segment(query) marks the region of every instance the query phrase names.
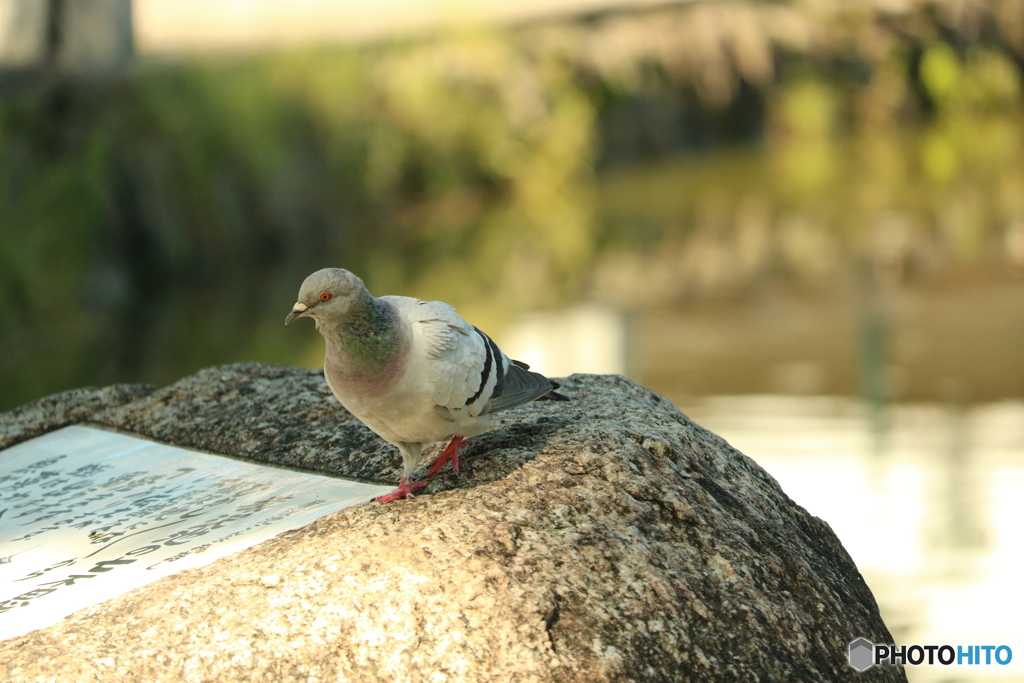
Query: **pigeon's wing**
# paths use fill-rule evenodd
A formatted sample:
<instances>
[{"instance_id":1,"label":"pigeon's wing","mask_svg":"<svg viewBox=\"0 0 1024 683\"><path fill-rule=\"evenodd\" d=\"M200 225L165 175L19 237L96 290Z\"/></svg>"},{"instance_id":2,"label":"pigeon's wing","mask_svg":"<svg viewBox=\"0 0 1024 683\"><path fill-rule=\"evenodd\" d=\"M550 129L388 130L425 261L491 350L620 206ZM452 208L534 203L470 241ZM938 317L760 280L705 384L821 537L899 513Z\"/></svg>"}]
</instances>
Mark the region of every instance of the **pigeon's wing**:
<instances>
[{"instance_id":1,"label":"pigeon's wing","mask_svg":"<svg viewBox=\"0 0 1024 683\"><path fill-rule=\"evenodd\" d=\"M485 378L481 383L481 370L491 363L489 350L474 328L461 318L450 305L439 302L425 302L405 298L401 310L412 329L412 348L410 353L417 357L416 367L423 375L422 380L428 387L438 413L453 419L460 415L477 416L486 402L480 400L488 391L488 384L494 385L493 378Z\"/></svg>"},{"instance_id":2,"label":"pigeon's wing","mask_svg":"<svg viewBox=\"0 0 1024 683\"><path fill-rule=\"evenodd\" d=\"M476 416L510 408L530 402L554 391L555 385L542 375L528 371L511 361L487 335L462 319L451 306L440 302L417 302L405 310L413 330L414 352L425 356L426 379L432 384L436 404L454 416L465 414Z\"/></svg>"}]
</instances>

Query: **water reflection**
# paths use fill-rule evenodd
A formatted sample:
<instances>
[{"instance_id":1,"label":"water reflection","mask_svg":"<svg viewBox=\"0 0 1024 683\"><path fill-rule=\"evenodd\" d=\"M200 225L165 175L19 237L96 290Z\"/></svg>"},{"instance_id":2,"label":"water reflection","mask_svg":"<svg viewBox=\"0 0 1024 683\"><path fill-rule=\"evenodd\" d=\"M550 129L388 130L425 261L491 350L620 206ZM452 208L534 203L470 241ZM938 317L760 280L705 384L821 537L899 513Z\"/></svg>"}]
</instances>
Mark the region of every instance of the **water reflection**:
<instances>
[{"instance_id":1,"label":"water reflection","mask_svg":"<svg viewBox=\"0 0 1024 683\"><path fill-rule=\"evenodd\" d=\"M881 449L876 451L870 408L853 398L763 396L709 398L681 406L697 422L718 433L770 472L792 499L829 523L852 556L875 595L887 625L897 642L929 644L1008 644L1014 649L1015 659L1006 667L977 668L907 667L910 681L982 681L1002 676L1024 679L1024 634L1020 616L1024 611L1024 591L1020 584L1020 568L1024 560L1024 435L1024 402L1005 402L971 407L928 404L890 406Z\"/></svg>"},{"instance_id":2,"label":"water reflection","mask_svg":"<svg viewBox=\"0 0 1024 683\"><path fill-rule=\"evenodd\" d=\"M512 357L526 362L535 370L549 376L565 376L577 372L608 374L630 374L629 328L626 314L611 307L589 305L553 312L536 312L520 317L501 337L503 350Z\"/></svg>"}]
</instances>

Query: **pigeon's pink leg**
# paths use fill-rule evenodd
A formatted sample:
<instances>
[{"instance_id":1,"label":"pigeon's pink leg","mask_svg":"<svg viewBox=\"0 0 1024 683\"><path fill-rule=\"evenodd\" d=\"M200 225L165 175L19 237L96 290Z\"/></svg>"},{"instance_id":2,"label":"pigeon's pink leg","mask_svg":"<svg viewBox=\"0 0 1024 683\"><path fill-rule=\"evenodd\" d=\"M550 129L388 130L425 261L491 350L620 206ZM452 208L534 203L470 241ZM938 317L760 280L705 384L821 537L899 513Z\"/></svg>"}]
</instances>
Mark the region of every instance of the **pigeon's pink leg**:
<instances>
[{"instance_id":1,"label":"pigeon's pink leg","mask_svg":"<svg viewBox=\"0 0 1024 683\"><path fill-rule=\"evenodd\" d=\"M468 444L459 436L459 442L451 456L451 466L453 471L457 476L459 473L459 452L468 447Z\"/></svg>"},{"instance_id":2,"label":"pigeon's pink leg","mask_svg":"<svg viewBox=\"0 0 1024 683\"><path fill-rule=\"evenodd\" d=\"M442 454L435 459L430 468L425 478L429 479L437 474L450 459L453 471L458 475L459 469L459 451L469 446L461 436L455 436L448 445Z\"/></svg>"},{"instance_id":3,"label":"pigeon's pink leg","mask_svg":"<svg viewBox=\"0 0 1024 683\"><path fill-rule=\"evenodd\" d=\"M409 499L414 498L413 491L421 488L426 485L426 481L421 481L410 484L408 476L402 476L398 487L394 491L374 498L373 500L381 502L382 504L389 503L395 500L405 498Z\"/></svg>"}]
</instances>

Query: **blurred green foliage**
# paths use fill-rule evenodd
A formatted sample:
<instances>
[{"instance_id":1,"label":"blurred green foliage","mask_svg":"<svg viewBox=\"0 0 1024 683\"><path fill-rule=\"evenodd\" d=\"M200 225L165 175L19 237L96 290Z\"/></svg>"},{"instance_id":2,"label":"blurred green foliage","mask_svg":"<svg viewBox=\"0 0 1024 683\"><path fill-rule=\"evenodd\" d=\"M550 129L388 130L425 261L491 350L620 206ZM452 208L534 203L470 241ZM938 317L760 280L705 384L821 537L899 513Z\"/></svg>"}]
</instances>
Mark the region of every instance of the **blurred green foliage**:
<instances>
[{"instance_id":1,"label":"blurred green foliage","mask_svg":"<svg viewBox=\"0 0 1024 683\"><path fill-rule=\"evenodd\" d=\"M121 380L164 382L208 364L244 359L314 363L312 333L300 344L280 324L303 277L314 268L340 264L361 274L373 290L449 300L482 325L499 326L503 314L591 295L633 304L753 286L765 277L792 274L818 281L858 258L881 264L979 258L1024 219L1024 142L1021 135L1021 54L1011 42L978 38L925 13L908 17L913 33L864 11L830 14L771 3L722 3L509 30L461 30L441 37L357 48L323 48L255 56L141 64L127 81L112 83L54 81L0 104L0 408L72 386ZM645 170L638 165L703 149L693 161ZM753 139L763 143L737 151L733 145Z\"/></svg>"}]
</instances>

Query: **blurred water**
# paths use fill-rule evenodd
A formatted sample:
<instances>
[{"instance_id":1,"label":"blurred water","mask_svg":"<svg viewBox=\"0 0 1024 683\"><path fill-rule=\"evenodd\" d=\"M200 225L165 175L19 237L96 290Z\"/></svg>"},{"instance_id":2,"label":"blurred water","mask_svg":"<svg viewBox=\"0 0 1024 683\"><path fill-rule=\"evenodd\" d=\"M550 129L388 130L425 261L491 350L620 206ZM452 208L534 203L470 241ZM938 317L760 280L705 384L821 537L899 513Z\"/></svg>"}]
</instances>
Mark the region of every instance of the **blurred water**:
<instances>
[{"instance_id":1,"label":"blurred water","mask_svg":"<svg viewBox=\"0 0 1024 683\"><path fill-rule=\"evenodd\" d=\"M961 681L1024 680L1024 593L1020 579L1024 545L1024 401L968 406L923 404L887 407L884 430L879 431L871 409L860 401L846 398L767 396L713 397L681 407L692 419L719 434L770 472L792 499L831 525L872 589L887 625L898 644L1010 645L1015 655L1009 666L969 667L906 667L910 681Z\"/></svg>"}]
</instances>

